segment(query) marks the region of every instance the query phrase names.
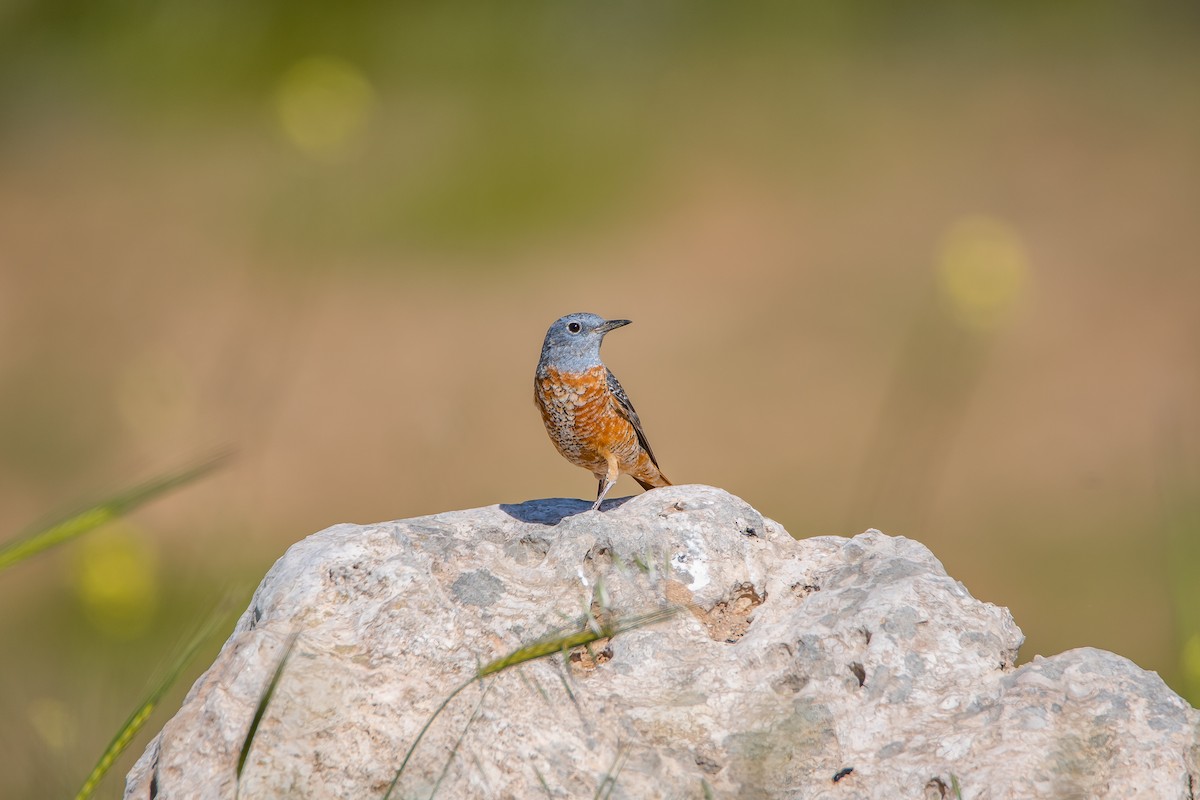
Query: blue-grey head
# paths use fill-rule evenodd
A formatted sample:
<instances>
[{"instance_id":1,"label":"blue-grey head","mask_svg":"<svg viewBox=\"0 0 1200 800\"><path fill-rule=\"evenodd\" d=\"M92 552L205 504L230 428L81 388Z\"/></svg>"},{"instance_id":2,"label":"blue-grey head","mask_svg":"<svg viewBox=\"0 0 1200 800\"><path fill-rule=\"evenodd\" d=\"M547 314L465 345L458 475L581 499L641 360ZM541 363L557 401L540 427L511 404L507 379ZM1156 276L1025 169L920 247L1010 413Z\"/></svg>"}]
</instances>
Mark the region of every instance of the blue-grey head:
<instances>
[{"instance_id":1,"label":"blue-grey head","mask_svg":"<svg viewBox=\"0 0 1200 800\"><path fill-rule=\"evenodd\" d=\"M564 372L581 372L601 364L600 347L606 333L619 327L630 324L630 320L607 320L592 313L573 313L560 318L552 324L546 334L539 362L539 369L548 366Z\"/></svg>"}]
</instances>

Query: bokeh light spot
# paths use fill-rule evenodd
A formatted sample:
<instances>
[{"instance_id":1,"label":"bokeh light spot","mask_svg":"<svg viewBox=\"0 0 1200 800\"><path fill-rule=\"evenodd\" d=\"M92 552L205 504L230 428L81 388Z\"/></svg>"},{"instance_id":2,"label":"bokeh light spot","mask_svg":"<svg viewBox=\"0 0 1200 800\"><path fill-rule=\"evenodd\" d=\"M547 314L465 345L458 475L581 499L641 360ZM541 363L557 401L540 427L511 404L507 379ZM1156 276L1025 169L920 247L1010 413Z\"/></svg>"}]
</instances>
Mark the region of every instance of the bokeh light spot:
<instances>
[{"instance_id":1,"label":"bokeh light spot","mask_svg":"<svg viewBox=\"0 0 1200 800\"><path fill-rule=\"evenodd\" d=\"M287 139L303 152L315 157L326 158L342 155L359 138L366 126L374 100L374 93L370 84L358 69L343 60L329 57L309 57L295 64L282 77L275 94L275 104L280 124Z\"/></svg>"},{"instance_id":2,"label":"bokeh light spot","mask_svg":"<svg viewBox=\"0 0 1200 800\"><path fill-rule=\"evenodd\" d=\"M1008 318L1026 287L1029 269L1024 248L1015 229L1003 221L992 217L974 216L957 221L943 237L938 268L938 283L941 296L954 319L966 328L982 331L992 330Z\"/></svg>"},{"instance_id":3,"label":"bokeh light spot","mask_svg":"<svg viewBox=\"0 0 1200 800\"><path fill-rule=\"evenodd\" d=\"M145 539L126 523L119 523L99 530L80 541L75 572L75 588L88 619L97 630L115 639L131 640L145 632L154 616L159 594L157 559Z\"/></svg>"}]
</instances>

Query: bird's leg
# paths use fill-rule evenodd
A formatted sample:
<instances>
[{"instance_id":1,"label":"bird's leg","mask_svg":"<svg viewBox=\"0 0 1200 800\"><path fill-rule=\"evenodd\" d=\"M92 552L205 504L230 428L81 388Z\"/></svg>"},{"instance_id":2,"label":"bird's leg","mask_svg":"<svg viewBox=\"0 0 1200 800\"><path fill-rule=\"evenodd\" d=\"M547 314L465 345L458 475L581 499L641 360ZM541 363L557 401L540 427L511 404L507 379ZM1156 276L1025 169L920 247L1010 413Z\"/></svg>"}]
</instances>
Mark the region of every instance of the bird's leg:
<instances>
[{"instance_id":1,"label":"bird's leg","mask_svg":"<svg viewBox=\"0 0 1200 800\"><path fill-rule=\"evenodd\" d=\"M615 456L610 453L605 453L608 464L607 473L602 477L598 476L599 480L598 493L596 501L592 505L591 510L598 511L604 498L615 483L619 477L619 467Z\"/></svg>"},{"instance_id":2,"label":"bird's leg","mask_svg":"<svg viewBox=\"0 0 1200 800\"><path fill-rule=\"evenodd\" d=\"M591 507L591 510L595 511L599 510L602 502L608 492L615 483L615 480L610 480L606 477L600 481L600 486L597 498Z\"/></svg>"}]
</instances>

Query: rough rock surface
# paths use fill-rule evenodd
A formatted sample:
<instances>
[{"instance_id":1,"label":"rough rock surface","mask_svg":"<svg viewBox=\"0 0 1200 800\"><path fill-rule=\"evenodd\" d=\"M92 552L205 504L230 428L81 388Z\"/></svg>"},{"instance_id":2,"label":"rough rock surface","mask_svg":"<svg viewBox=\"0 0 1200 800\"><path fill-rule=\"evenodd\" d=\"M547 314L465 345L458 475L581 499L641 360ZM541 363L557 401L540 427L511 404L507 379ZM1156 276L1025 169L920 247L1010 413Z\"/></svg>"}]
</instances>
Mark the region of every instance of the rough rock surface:
<instances>
[{"instance_id":1,"label":"rough rock surface","mask_svg":"<svg viewBox=\"0 0 1200 800\"><path fill-rule=\"evenodd\" d=\"M619 634L590 648L526 663L469 686L446 707L414 752L392 797L501 798L954 798L1174 798L1200 793L1199 714L1154 675L1107 651L1080 649L1013 667L1022 636L1007 610L974 599L921 543L872 531L852 538L823 537L797 541L737 497L707 486L661 488L589 513L585 501L549 500L489 507L376 525L338 525L295 544L270 570L219 656L128 775L126 798L233 798L237 758L259 699L292 631L300 636L259 729L241 780L240 798L382 798L408 748L439 703L483 665L593 611L622 618L671 602L696 604L663 622Z\"/></svg>"}]
</instances>

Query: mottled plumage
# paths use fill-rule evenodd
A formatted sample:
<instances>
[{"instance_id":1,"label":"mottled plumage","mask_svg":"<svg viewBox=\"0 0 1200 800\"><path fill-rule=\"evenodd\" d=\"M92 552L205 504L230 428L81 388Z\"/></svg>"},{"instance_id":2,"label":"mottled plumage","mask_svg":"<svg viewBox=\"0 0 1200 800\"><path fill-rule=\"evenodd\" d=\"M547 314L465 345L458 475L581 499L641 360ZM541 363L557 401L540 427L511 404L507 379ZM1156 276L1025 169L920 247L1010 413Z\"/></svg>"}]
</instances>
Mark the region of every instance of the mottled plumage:
<instances>
[{"instance_id":1,"label":"mottled plumage","mask_svg":"<svg viewBox=\"0 0 1200 800\"><path fill-rule=\"evenodd\" d=\"M535 400L552 443L569 462L591 471L598 481L598 495L592 509L598 509L602 500L622 473L631 475L644 489L670 485L670 481L661 473L636 411L615 375L608 371L599 356L600 345L606 332L630 323L626 320L607 321L593 314L572 314L557 320L547 333L535 375Z\"/></svg>"}]
</instances>

